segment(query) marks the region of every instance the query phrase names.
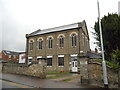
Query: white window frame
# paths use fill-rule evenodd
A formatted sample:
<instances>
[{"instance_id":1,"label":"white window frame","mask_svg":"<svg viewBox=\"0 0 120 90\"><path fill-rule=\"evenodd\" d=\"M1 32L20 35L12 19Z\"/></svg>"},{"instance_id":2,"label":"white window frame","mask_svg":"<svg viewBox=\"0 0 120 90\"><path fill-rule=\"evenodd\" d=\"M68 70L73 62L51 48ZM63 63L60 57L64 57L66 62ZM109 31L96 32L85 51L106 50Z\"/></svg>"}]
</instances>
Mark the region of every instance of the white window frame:
<instances>
[{"instance_id":1,"label":"white window frame","mask_svg":"<svg viewBox=\"0 0 120 90\"><path fill-rule=\"evenodd\" d=\"M64 36L60 35L62 36L59 36L59 47L62 48L64 47Z\"/></svg>"},{"instance_id":2,"label":"white window frame","mask_svg":"<svg viewBox=\"0 0 120 90\"><path fill-rule=\"evenodd\" d=\"M54 38L50 37L48 39L48 48L51 49L53 48L53 39Z\"/></svg>"},{"instance_id":3,"label":"white window frame","mask_svg":"<svg viewBox=\"0 0 120 90\"><path fill-rule=\"evenodd\" d=\"M30 65L33 59L33 57L28 57L28 65L29 63ZM30 63L29 61L30 59L31 61Z\"/></svg>"},{"instance_id":4,"label":"white window frame","mask_svg":"<svg viewBox=\"0 0 120 90\"><path fill-rule=\"evenodd\" d=\"M11 55L8 55L9 59L11 59Z\"/></svg>"},{"instance_id":5,"label":"white window frame","mask_svg":"<svg viewBox=\"0 0 120 90\"><path fill-rule=\"evenodd\" d=\"M71 39L72 43L72 47L76 47L77 45L77 36L74 32L71 36L72 41Z\"/></svg>"},{"instance_id":6,"label":"white window frame","mask_svg":"<svg viewBox=\"0 0 120 90\"><path fill-rule=\"evenodd\" d=\"M38 48L40 51L43 47L43 41L44 40L40 39L38 41Z\"/></svg>"}]
</instances>

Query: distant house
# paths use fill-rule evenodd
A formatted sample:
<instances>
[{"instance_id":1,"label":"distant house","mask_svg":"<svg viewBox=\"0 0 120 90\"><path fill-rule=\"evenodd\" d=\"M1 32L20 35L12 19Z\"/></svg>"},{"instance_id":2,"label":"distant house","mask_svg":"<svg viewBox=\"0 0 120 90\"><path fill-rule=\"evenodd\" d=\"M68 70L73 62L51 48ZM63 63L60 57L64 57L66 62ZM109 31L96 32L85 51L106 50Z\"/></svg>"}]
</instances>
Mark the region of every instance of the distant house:
<instances>
[{"instance_id":1,"label":"distant house","mask_svg":"<svg viewBox=\"0 0 120 90\"><path fill-rule=\"evenodd\" d=\"M2 53L0 51L0 60L2 60Z\"/></svg>"},{"instance_id":2,"label":"distant house","mask_svg":"<svg viewBox=\"0 0 120 90\"><path fill-rule=\"evenodd\" d=\"M19 53L17 52L5 50L2 50L1 55L2 53L2 60L18 60L19 58Z\"/></svg>"}]
</instances>

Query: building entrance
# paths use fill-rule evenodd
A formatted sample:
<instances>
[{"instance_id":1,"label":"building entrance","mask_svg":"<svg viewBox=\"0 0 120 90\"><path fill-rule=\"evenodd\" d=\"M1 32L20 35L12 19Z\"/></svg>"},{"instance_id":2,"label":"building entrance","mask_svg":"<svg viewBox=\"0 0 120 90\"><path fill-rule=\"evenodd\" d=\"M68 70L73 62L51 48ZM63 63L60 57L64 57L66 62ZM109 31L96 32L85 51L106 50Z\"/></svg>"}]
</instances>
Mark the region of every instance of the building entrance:
<instances>
[{"instance_id":1,"label":"building entrance","mask_svg":"<svg viewBox=\"0 0 120 90\"><path fill-rule=\"evenodd\" d=\"M71 63L72 67L72 72L78 72L78 66L77 57L71 57L72 61L72 65Z\"/></svg>"}]
</instances>

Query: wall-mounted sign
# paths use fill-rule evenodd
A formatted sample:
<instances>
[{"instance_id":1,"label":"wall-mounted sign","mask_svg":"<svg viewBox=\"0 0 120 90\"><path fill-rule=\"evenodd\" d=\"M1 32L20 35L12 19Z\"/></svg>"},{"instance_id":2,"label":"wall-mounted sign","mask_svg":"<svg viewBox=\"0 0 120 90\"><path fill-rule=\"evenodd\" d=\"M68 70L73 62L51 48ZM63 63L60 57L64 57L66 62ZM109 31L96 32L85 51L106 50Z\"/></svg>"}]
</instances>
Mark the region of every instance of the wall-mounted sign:
<instances>
[{"instance_id":1,"label":"wall-mounted sign","mask_svg":"<svg viewBox=\"0 0 120 90\"><path fill-rule=\"evenodd\" d=\"M80 64L87 64L87 61L80 61Z\"/></svg>"}]
</instances>

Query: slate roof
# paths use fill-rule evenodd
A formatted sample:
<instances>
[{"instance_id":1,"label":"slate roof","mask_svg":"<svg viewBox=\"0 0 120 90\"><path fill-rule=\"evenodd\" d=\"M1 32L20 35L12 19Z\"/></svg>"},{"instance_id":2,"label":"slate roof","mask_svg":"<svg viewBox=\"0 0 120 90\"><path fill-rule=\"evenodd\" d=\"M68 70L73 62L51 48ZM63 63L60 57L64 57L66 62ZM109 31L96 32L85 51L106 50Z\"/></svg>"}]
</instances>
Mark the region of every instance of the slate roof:
<instances>
[{"instance_id":1,"label":"slate roof","mask_svg":"<svg viewBox=\"0 0 120 90\"><path fill-rule=\"evenodd\" d=\"M87 54L88 58L93 59L101 59L102 58L100 54L97 54L92 52L88 52Z\"/></svg>"},{"instance_id":2,"label":"slate roof","mask_svg":"<svg viewBox=\"0 0 120 90\"><path fill-rule=\"evenodd\" d=\"M7 55L19 55L19 53L17 52L5 50L2 51Z\"/></svg>"},{"instance_id":3,"label":"slate roof","mask_svg":"<svg viewBox=\"0 0 120 90\"><path fill-rule=\"evenodd\" d=\"M29 34L28 33L26 37L38 35L45 34L49 33L62 31L67 30L73 29L76 28L82 27L82 25L86 23L85 20L81 22L80 22L67 25L57 27L46 29L40 30L40 29Z\"/></svg>"}]
</instances>

